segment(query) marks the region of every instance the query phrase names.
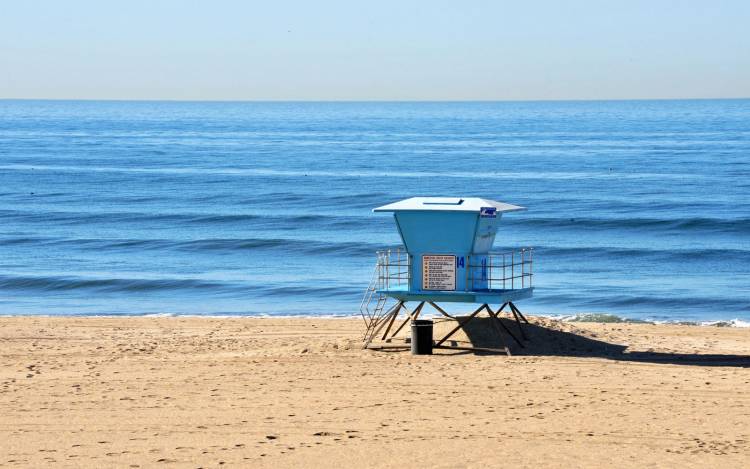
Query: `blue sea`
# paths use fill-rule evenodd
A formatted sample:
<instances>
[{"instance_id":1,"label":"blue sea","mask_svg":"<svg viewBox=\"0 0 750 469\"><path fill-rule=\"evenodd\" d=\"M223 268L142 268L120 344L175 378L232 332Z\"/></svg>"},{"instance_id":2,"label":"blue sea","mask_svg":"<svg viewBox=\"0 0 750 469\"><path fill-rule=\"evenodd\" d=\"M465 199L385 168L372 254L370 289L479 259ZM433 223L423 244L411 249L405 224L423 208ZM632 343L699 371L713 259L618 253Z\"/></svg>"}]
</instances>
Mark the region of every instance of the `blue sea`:
<instances>
[{"instance_id":1,"label":"blue sea","mask_svg":"<svg viewBox=\"0 0 750 469\"><path fill-rule=\"evenodd\" d=\"M529 211L504 215L495 250L534 246L534 298L518 303L523 312L555 316L606 313L628 318L662 321L750 321L750 100L412 103L0 101L0 315L132 315L155 314L220 315L355 315L373 269L376 250L401 244L391 216L371 213L373 207L412 196L478 196L525 206Z\"/></svg>"}]
</instances>

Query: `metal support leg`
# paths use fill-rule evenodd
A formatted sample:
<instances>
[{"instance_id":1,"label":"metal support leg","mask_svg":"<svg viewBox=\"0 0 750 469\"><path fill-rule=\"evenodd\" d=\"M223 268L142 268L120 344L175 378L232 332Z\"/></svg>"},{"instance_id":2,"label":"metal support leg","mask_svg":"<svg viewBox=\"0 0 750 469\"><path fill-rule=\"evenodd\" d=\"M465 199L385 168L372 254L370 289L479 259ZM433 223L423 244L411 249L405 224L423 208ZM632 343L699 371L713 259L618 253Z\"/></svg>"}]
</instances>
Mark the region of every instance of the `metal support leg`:
<instances>
[{"instance_id":1,"label":"metal support leg","mask_svg":"<svg viewBox=\"0 0 750 469\"><path fill-rule=\"evenodd\" d=\"M498 325L498 323L503 326L502 322L493 313L492 309L487 306L487 310L490 317L490 322L495 330L507 355L510 356L510 351L505 340L504 341L503 335L501 329Z\"/></svg>"},{"instance_id":2,"label":"metal support leg","mask_svg":"<svg viewBox=\"0 0 750 469\"><path fill-rule=\"evenodd\" d=\"M438 305L431 301L427 302L437 311L444 316L450 319L456 320L456 318L450 315L440 307Z\"/></svg>"},{"instance_id":3,"label":"metal support leg","mask_svg":"<svg viewBox=\"0 0 750 469\"><path fill-rule=\"evenodd\" d=\"M407 318L403 321L391 336L391 338L395 337L407 323L411 320L416 320L420 313L425 303L423 300L417 307L413 312L409 313Z\"/></svg>"},{"instance_id":4,"label":"metal support leg","mask_svg":"<svg viewBox=\"0 0 750 469\"><path fill-rule=\"evenodd\" d=\"M365 348L368 348L372 340L385 328L381 340L386 340L402 308L407 310L408 316L389 337L394 338L410 320L416 319L421 313L426 303L445 316L458 322L457 326L435 343L434 348L496 352L504 352L510 356L510 350L507 346L503 337L503 332L507 333L522 349L526 347L503 322L499 316L506 306L510 307L511 313L519 327L522 338L528 340L520 321L524 321L527 325L529 322L512 302L503 303L495 313L487 304L483 304L468 316L463 318L453 318L432 301L423 301L411 312L405 307L405 301L401 300L378 319L372 327L373 331L366 342ZM442 345L459 330L463 328L485 309L488 313L491 322L502 342L503 347L499 349L490 349L475 347L445 346ZM387 348L389 346L385 345L377 347Z\"/></svg>"},{"instance_id":5,"label":"metal support leg","mask_svg":"<svg viewBox=\"0 0 750 469\"><path fill-rule=\"evenodd\" d=\"M401 309L402 306L403 308L403 302L400 302L400 307L395 310L392 316L388 322L388 325L384 332L381 340L385 340L392 326L399 314Z\"/></svg>"},{"instance_id":6,"label":"metal support leg","mask_svg":"<svg viewBox=\"0 0 750 469\"><path fill-rule=\"evenodd\" d=\"M445 336L437 342L436 342L435 346L439 346L449 338L456 332L463 327L478 314L485 309L491 311L488 306L484 304L477 309L469 316L463 320L458 320L458 325L451 331Z\"/></svg>"},{"instance_id":7,"label":"metal support leg","mask_svg":"<svg viewBox=\"0 0 750 469\"><path fill-rule=\"evenodd\" d=\"M497 313L493 313L491 309L488 308L490 312L490 315L495 318L498 324L506 331L511 337L521 348L525 348L525 347L521 341L508 329L499 317L500 310L499 309Z\"/></svg>"},{"instance_id":8,"label":"metal support leg","mask_svg":"<svg viewBox=\"0 0 750 469\"><path fill-rule=\"evenodd\" d=\"M404 305L404 301L400 301L389 310L389 311L384 314L376 327L374 327L374 330L371 336L373 338L378 335L378 334L389 320L392 319L392 313L397 315L400 310Z\"/></svg>"},{"instance_id":9,"label":"metal support leg","mask_svg":"<svg viewBox=\"0 0 750 469\"><path fill-rule=\"evenodd\" d=\"M524 340L529 340L529 339L525 332L519 319L519 317L515 310L511 307L511 311L516 323L517 323L519 330L519 331L521 335Z\"/></svg>"},{"instance_id":10,"label":"metal support leg","mask_svg":"<svg viewBox=\"0 0 750 469\"><path fill-rule=\"evenodd\" d=\"M512 302L508 302L509 305L514 312L520 316L523 321L527 324L529 324L529 322L527 319L520 311Z\"/></svg>"}]
</instances>

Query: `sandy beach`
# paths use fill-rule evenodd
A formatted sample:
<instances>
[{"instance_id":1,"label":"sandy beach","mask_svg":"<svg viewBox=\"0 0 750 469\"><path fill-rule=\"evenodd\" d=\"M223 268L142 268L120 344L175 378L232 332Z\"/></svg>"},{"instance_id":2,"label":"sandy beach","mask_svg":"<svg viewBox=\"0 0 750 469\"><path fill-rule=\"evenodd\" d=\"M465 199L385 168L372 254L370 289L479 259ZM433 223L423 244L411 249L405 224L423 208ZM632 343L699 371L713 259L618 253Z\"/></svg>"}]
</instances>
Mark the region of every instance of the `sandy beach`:
<instances>
[{"instance_id":1,"label":"sandy beach","mask_svg":"<svg viewBox=\"0 0 750 469\"><path fill-rule=\"evenodd\" d=\"M0 317L0 467L245 467L448 467L747 467L750 452L750 328L633 324L562 323L533 317L526 349L513 348L513 357L447 351L431 356L412 356L407 352L361 350L362 321L354 319L256 319L244 318L104 317L94 318Z\"/></svg>"}]
</instances>

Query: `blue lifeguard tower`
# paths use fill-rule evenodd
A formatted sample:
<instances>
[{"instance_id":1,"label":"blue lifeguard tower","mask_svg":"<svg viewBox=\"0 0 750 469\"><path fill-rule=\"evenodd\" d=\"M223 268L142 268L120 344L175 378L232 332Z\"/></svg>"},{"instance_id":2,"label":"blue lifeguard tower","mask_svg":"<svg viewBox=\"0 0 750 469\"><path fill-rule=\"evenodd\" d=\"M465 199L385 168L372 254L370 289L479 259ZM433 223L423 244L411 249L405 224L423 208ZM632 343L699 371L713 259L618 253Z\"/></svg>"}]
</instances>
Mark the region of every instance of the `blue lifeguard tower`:
<instances>
[{"instance_id":1,"label":"blue lifeguard tower","mask_svg":"<svg viewBox=\"0 0 750 469\"><path fill-rule=\"evenodd\" d=\"M377 252L375 271L360 308L367 327L364 342L366 348L383 348L373 342L379 340L390 342L408 321L417 319L427 303L443 316L459 321L457 326L448 334L435 342L434 347L443 348L450 337L480 313L487 312L498 332L502 330L523 347L522 341L500 320L499 315L507 307L518 325L521 338L527 339L521 322L529 323L513 302L533 296L532 278L533 252L530 247L511 252L492 252L492 248L502 215L509 212L524 211L525 207L479 198L415 197L375 208L373 212L392 212L404 247ZM437 304L443 302L473 303L482 305L468 316L458 319L450 315ZM394 323L403 310L407 315L406 319L391 333ZM406 302L419 302L412 312L406 307ZM389 299L396 300L394 305L386 308ZM504 344L499 350L509 353L508 347ZM501 305L496 311L491 304Z\"/></svg>"}]
</instances>

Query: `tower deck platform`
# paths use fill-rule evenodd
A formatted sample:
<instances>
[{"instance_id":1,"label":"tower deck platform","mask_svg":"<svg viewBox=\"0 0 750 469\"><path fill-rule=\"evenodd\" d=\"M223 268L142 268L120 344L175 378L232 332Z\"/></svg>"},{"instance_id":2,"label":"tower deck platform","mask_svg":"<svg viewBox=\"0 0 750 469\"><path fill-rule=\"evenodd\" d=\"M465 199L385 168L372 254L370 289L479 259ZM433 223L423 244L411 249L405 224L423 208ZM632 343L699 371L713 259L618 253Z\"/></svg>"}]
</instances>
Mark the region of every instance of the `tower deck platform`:
<instances>
[{"instance_id":1,"label":"tower deck platform","mask_svg":"<svg viewBox=\"0 0 750 469\"><path fill-rule=\"evenodd\" d=\"M524 299L529 298L533 295L533 287L509 289L499 289L472 291L442 291L420 292L410 291L408 284L402 284L383 289L377 289L377 293L405 302L412 301L426 301L483 304L499 304L517 301Z\"/></svg>"}]
</instances>

